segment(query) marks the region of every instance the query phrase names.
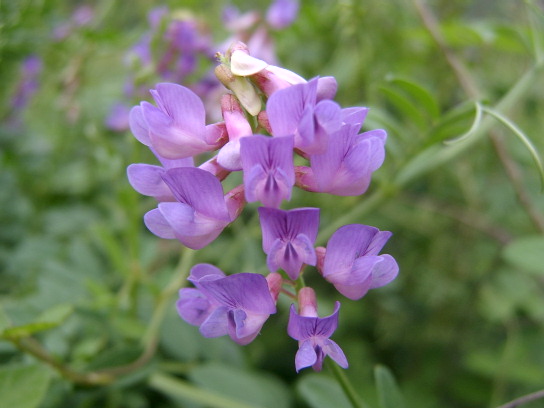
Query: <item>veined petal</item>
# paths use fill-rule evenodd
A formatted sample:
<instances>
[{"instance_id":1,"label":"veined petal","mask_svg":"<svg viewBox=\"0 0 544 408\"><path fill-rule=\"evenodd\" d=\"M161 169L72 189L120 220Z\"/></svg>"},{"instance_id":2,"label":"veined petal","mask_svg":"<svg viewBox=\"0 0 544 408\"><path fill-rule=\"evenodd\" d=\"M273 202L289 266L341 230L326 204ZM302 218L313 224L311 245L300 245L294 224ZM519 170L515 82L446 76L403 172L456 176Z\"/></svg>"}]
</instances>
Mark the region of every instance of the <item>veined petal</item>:
<instances>
[{"instance_id":1,"label":"veined petal","mask_svg":"<svg viewBox=\"0 0 544 408\"><path fill-rule=\"evenodd\" d=\"M312 366L316 363L318 357L311 340L306 340L301 343L295 357L295 364L296 370L298 373L301 369Z\"/></svg>"},{"instance_id":2,"label":"veined petal","mask_svg":"<svg viewBox=\"0 0 544 408\"><path fill-rule=\"evenodd\" d=\"M343 123L357 125L359 130L366 117L368 113L368 108L364 107L351 107L349 108L345 108L341 110L342 119Z\"/></svg>"},{"instance_id":3,"label":"veined petal","mask_svg":"<svg viewBox=\"0 0 544 408\"><path fill-rule=\"evenodd\" d=\"M231 310L238 309L257 314L271 314L276 312L276 307L268 289L268 285L264 276L253 273L239 273L224 278L211 281L199 281L200 286L208 292L221 304L227 307Z\"/></svg>"},{"instance_id":4,"label":"veined petal","mask_svg":"<svg viewBox=\"0 0 544 408\"><path fill-rule=\"evenodd\" d=\"M210 218L196 212L193 208L186 204L174 202L164 202L159 204L158 209L173 230L177 239L186 246L192 249L200 249L207 245L217 238L229 222L227 221Z\"/></svg>"},{"instance_id":5,"label":"veined petal","mask_svg":"<svg viewBox=\"0 0 544 408\"><path fill-rule=\"evenodd\" d=\"M364 254L370 244L379 231L377 228L360 224L350 224L341 227L333 233L327 244L323 270L323 275L326 279L329 275L349 272L352 268L355 259Z\"/></svg>"},{"instance_id":6,"label":"veined petal","mask_svg":"<svg viewBox=\"0 0 544 408\"><path fill-rule=\"evenodd\" d=\"M317 236L319 221L319 208L300 208L287 211L271 208L261 207L258 209L263 235L263 251L268 254L274 241L278 238L284 241L290 241L295 239L299 234L303 234L307 236L310 242L314 243Z\"/></svg>"},{"instance_id":7,"label":"veined petal","mask_svg":"<svg viewBox=\"0 0 544 408\"><path fill-rule=\"evenodd\" d=\"M349 366L347 359L344 353L338 344L333 341L334 340L326 339L322 347L323 352L330 357L341 367L345 369Z\"/></svg>"},{"instance_id":8,"label":"veined petal","mask_svg":"<svg viewBox=\"0 0 544 408\"><path fill-rule=\"evenodd\" d=\"M162 175L165 170L161 167L152 165L137 163L139 164L132 164L127 167L127 174L129 182L134 189L139 193L148 196L155 197L160 201L174 201L175 199L170 189L162 179Z\"/></svg>"},{"instance_id":9,"label":"veined petal","mask_svg":"<svg viewBox=\"0 0 544 408\"><path fill-rule=\"evenodd\" d=\"M149 131L148 126L144 118L141 106L136 106L131 109L129 116L129 122L130 128L132 132L136 139L146 146L150 146L151 142L149 138Z\"/></svg>"},{"instance_id":10,"label":"veined petal","mask_svg":"<svg viewBox=\"0 0 544 408\"><path fill-rule=\"evenodd\" d=\"M164 181L170 188L177 200L190 206L198 213L217 221L230 222L230 217L225 203L221 184L217 178L207 171L197 168L176 168L167 170L163 176Z\"/></svg>"},{"instance_id":11,"label":"veined petal","mask_svg":"<svg viewBox=\"0 0 544 408\"><path fill-rule=\"evenodd\" d=\"M243 345L250 343L259 333L262 327L268 318L270 314L263 314L247 313L241 309L237 309L232 311L229 317L229 335L236 343Z\"/></svg>"},{"instance_id":12,"label":"veined petal","mask_svg":"<svg viewBox=\"0 0 544 408\"><path fill-rule=\"evenodd\" d=\"M177 84L169 83L159 83L156 86L153 96L160 108L173 119L175 126L196 137L203 139L205 131L205 109L202 101L194 92L187 88Z\"/></svg>"},{"instance_id":13,"label":"veined petal","mask_svg":"<svg viewBox=\"0 0 544 408\"><path fill-rule=\"evenodd\" d=\"M378 254L393 234L389 231L378 231L374 236L364 252L363 256L364 255L378 255Z\"/></svg>"},{"instance_id":14,"label":"veined petal","mask_svg":"<svg viewBox=\"0 0 544 408\"><path fill-rule=\"evenodd\" d=\"M179 299L176 303L177 310L180 317L191 325L199 326L208 317L212 310L211 305L207 299L198 289L190 288L184 288L179 291Z\"/></svg>"},{"instance_id":15,"label":"veined petal","mask_svg":"<svg viewBox=\"0 0 544 408\"><path fill-rule=\"evenodd\" d=\"M144 222L147 228L154 234L161 238L166 239L176 239L176 235L172 227L162 214L158 208L151 210L144 215Z\"/></svg>"},{"instance_id":16,"label":"veined petal","mask_svg":"<svg viewBox=\"0 0 544 408\"><path fill-rule=\"evenodd\" d=\"M326 338L330 337L334 332L338 325L338 315L340 306L340 302L335 302L335 308L332 314L324 318L317 317L301 316L297 313L293 304L291 305L288 326L287 330L290 337L300 341L315 337Z\"/></svg>"},{"instance_id":17,"label":"veined petal","mask_svg":"<svg viewBox=\"0 0 544 408\"><path fill-rule=\"evenodd\" d=\"M266 110L268 117L274 136L282 136L295 134L304 111L305 105L305 93L304 88L307 84L299 84L278 91L273 93L268 100Z\"/></svg>"},{"instance_id":18,"label":"veined petal","mask_svg":"<svg viewBox=\"0 0 544 408\"><path fill-rule=\"evenodd\" d=\"M201 281L208 280L214 280L226 277L223 271L213 265L205 263L201 263L196 265L192 267L188 278L187 279L196 285Z\"/></svg>"},{"instance_id":19,"label":"veined petal","mask_svg":"<svg viewBox=\"0 0 544 408\"><path fill-rule=\"evenodd\" d=\"M225 335L228 333L228 309L225 307L218 307L212 312L200 326L200 332L204 337L209 338L217 337Z\"/></svg>"},{"instance_id":20,"label":"veined petal","mask_svg":"<svg viewBox=\"0 0 544 408\"><path fill-rule=\"evenodd\" d=\"M372 272L372 276L371 289L381 287L391 282L397 277L399 269L398 265L394 258L387 254L379 256L382 258L382 261L376 264Z\"/></svg>"}]
</instances>

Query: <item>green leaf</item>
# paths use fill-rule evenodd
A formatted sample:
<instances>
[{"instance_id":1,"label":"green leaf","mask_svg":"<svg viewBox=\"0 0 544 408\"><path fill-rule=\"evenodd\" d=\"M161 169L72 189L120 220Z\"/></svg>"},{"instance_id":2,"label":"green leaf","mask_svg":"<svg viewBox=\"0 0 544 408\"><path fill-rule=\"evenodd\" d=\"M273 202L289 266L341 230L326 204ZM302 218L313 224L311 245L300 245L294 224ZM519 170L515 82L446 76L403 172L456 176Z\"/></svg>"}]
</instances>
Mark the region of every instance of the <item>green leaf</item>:
<instances>
[{"instance_id":1,"label":"green leaf","mask_svg":"<svg viewBox=\"0 0 544 408\"><path fill-rule=\"evenodd\" d=\"M505 260L514 266L527 271L541 276L544 275L544 236L540 235L536 235L534 236L527 236L516 239L507 245L504 249L502 254Z\"/></svg>"},{"instance_id":2,"label":"green leaf","mask_svg":"<svg viewBox=\"0 0 544 408\"><path fill-rule=\"evenodd\" d=\"M58 326L66 320L73 311L73 306L68 304L60 304L45 310L35 321L27 324L4 328L4 330L0 331L0 335L5 338L12 339L17 339L29 336L37 332L48 330Z\"/></svg>"},{"instance_id":3,"label":"green leaf","mask_svg":"<svg viewBox=\"0 0 544 408\"><path fill-rule=\"evenodd\" d=\"M376 382L378 395L381 408L401 408L405 407L404 400L395 380L395 379L391 372L386 366L379 365L374 368L374 374Z\"/></svg>"},{"instance_id":4,"label":"green leaf","mask_svg":"<svg viewBox=\"0 0 544 408\"><path fill-rule=\"evenodd\" d=\"M339 384L331 378L318 374L308 374L301 378L297 384L297 390L307 404L314 408L328 408L332 407L337 408L352 408L351 404L347 398Z\"/></svg>"},{"instance_id":5,"label":"green leaf","mask_svg":"<svg viewBox=\"0 0 544 408\"><path fill-rule=\"evenodd\" d=\"M150 386L155 389L175 399L179 399L186 401L194 402L203 404L207 407L214 408L264 408L260 406L243 403L238 400L233 399L203 388L197 387L181 379L160 373L153 373L150 378Z\"/></svg>"},{"instance_id":6,"label":"green leaf","mask_svg":"<svg viewBox=\"0 0 544 408\"><path fill-rule=\"evenodd\" d=\"M49 385L50 377L50 372L44 367L35 363L34 365L13 365L0 368L0 398L2 407L17 408L33 408L38 407L44 397Z\"/></svg>"},{"instance_id":7,"label":"green leaf","mask_svg":"<svg viewBox=\"0 0 544 408\"><path fill-rule=\"evenodd\" d=\"M390 83L395 85L400 89L414 101L419 109L427 113L430 118L434 120L440 116L440 108L436 99L429 91L422 86L412 81L396 77L387 78Z\"/></svg>"},{"instance_id":8,"label":"green leaf","mask_svg":"<svg viewBox=\"0 0 544 408\"><path fill-rule=\"evenodd\" d=\"M191 371L189 376L193 382L201 387L233 399L260 407L277 408L288 408L290 405L291 397L287 388L283 383L273 376L264 373L252 372L229 366L214 363L200 366Z\"/></svg>"}]
</instances>

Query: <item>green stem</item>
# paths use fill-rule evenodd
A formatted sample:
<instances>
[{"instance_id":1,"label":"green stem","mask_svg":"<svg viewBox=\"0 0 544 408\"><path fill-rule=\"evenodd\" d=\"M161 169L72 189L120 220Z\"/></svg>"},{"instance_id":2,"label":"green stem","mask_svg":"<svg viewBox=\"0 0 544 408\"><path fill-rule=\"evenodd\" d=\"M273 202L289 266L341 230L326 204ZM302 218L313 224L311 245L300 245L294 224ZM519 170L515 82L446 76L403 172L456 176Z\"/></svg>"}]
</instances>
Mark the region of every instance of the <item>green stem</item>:
<instances>
[{"instance_id":1,"label":"green stem","mask_svg":"<svg viewBox=\"0 0 544 408\"><path fill-rule=\"evenodd\" d=\"M158 297L157 303L155 308L147 330L143 338L143 342L146 348L154 347L158 339L158 335L167 310L167 307L170 303L172 298L185 283L193 261L195 251L182 246L182 250L179 263L176 269L177 271L169 283L164 288L161 292Z\"/></svg>"},{"instance_id":2,"label":"green stem","mask_svg":"<svg viewBox=\"0 0 544 408\"><path fill-rule=\"evenodd\" d=\"M355 390L345 373L337 364L327 359L326 363L328 367L333 374L335 378L338 382L351 404L353 408L364 408L366 407L361 398L355 391Z\"/></svg>"}]
</instances>

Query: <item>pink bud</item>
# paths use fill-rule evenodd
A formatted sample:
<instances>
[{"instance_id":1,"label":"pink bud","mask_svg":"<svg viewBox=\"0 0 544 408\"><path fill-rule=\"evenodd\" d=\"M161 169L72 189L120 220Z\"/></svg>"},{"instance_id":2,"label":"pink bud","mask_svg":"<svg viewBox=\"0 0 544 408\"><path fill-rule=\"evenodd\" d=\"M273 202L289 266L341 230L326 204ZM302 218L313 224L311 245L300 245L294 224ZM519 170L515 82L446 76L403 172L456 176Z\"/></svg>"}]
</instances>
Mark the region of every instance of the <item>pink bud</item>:
<instances>
[{"instance_id":1,"label":"pink bud","mask_svg":"<svg viewBox=\"0 0 544 408\"><path fill-rule=\"evenodd\" d=\"M269 274L266 278L268 284L269 290L275 302L277 301L279 294L281 291L283 283L283 279L281 275L281 274L274 272Z\"/></svg>"},{"instance_id":2,"label":"pink bud","mask_svg":"<svg viewBox=\"0 0 544 408\"><path fill-rule=\"evenodd\" d=\"M300 316L314 317L318 317L316 296L314 290L310 287L303 287L298 293L299 312Z\"/></svg>"}]
</instances>

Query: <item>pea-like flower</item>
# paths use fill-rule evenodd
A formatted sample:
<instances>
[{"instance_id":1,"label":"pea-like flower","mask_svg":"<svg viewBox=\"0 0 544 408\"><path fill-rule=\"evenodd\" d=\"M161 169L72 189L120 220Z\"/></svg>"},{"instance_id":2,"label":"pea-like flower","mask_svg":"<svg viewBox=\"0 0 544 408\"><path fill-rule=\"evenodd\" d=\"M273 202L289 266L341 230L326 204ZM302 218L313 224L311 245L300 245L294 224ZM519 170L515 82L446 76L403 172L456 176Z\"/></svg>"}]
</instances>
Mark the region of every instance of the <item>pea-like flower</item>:
<instances>
[{"instance_id":1,"label":"pea-like flower","mask_svg":"<svg viewBox=\"0 0 544 408\"><path fill-rule=\"evenodd\" d=\"M262 243L264 251L267 255L267 265L270 271L275 272L281 267L293 281L298 278L301 269L304 264L315 265L317 260L315 250L313 246L317 235L319 223L319 208L299 208L287 211L273 208L259 207L259 213L263 239Z\"/></svg>"},{"instance_id":2,"label":"pea-like flower","mask_svg":"<svg viewBox=\"0 0 544 408\"><path fill-rule=\"evenodd\" d=\"M200 332L205 337L216 337L228 334L238 344L245 345L253 341L270 315L276 312L274 296L271 292L267 280L264 276L253 273L243 273L227 276L220 270L212 265L206 264L199 264L192 268L189 279L197 288L185 288L180 290L180 297L177 303L178 313L184 320L191 324L200 326Z\"/></svg>"},{"instance_id":3,"label":"pea-like flower","mask_svg":"<svg viewBox=\"0 0 544 408\"><path fill-rule=\"evenodd\" d=\"M343 368L347 368L348 364L347 360L340 346L332 340L330 338L338 326L338 314L340 306L340 302L335 302L335 307L332 314L322 318L318 317L315 293L312 288L306 287L300 290L298 297L299 303L299 313L296 312L294 305L291 305L288 326L288 335L299 341L299 349L295 357L295 366L297 372L304 368L311 366L315 371L320 371L323 363L324 357L328 355L339 365Z\"/></svg>"},{"instance_id":4,"label":"pea-like flower","mask_svg":"<svg viewBox=\"0 0 544 408\"><path fill-rule=\"evenodd\" d=\"M292 188L294 184L293 143L293 137L272 138L260 135L240 139L244 183L247 202L261 201L264 206L278 208L283 200L290 200Z\"/></svg>"},{"instance_id":5,"label":"pea-like flower","mask_svg":"<svg viewBox=\"0 0 544 408\"><path fill-rule=\"evenodd\" d=\"M353 196L362 194L368 189L371 179L372 173L382 165L385 157L385 148L386 134L384 130L379 129L357 134L361 124L356 121L355 124L347 123L329 138L327 150L323 153L310 156L310 167L300 166L296 168L296 185L308 191L321 192L344 196ZM360 114L355 113L349 118L355 120Z\"/></svg>"},{"instance_id":6,"label":"pea-like flower","mask_svg":"<svg viewBox=\"0 0 544 408\"><path fill-rule=\"evenodd\" d=\"M201 249L217 238L224 228L238 216L242 209L245 202L242 188L235 188L224 197L220 181L210 172L198 168L186 167L180 167L165 171L161 176L177 201L173 202L162 202L158 204L158 208L152 210L145 214L144 221L149 230L159 237L167 239L177 239L186 246L192 249Z\"/></svg>"},{"instance_id":7,"label":"pea-like flower","mask_svg":"<svg viewBox=\"0 0 544 408\"><path fill-rule=\"evenodd\" d=\"M273 93L267 102L266 111L274 136L295 135L294 146L307 154L318 154L323 153L327 150L329 143L329 136L341 127L341 110L338 104L329 99L318 100L318 78L314 78L309 82L292 86Z\"/></svg>"},{"instance_id":8,"label":"pea-like flower","mask_svg":"<svg viewBox=\"0 0 544 408\"><path fill-rule=\"evenodd\" d=\"M157 104L157 107L145 101L132 109L129 118L131 130L139 141L154 148L159 155L168 159L178 159L197 155L204 152L216 150L227 141L226 134L217 124L205 125L205 110L203 102L195 93L183 86L171 83L159 83L151 93Z\"/></svg>"},{"instance_id":9,"label":"pea-like flower","mask_svg":"<svg viewBox=\"0 0 544 408\"><path fill-rule=\"evenodd\" d=\"M360 299L371 289L383 286L395 279L398 274L399 268L394 258L388 254L378 255L381 250L393 233L386 231L381 231L377 228L359 224L351 224L339 228L331 237L328 242L322 263L321 272L325 279L334 285L339 292L352 300ZM318 249L321 258L323 251Z\"/></svg>"}]
</instances>

